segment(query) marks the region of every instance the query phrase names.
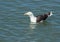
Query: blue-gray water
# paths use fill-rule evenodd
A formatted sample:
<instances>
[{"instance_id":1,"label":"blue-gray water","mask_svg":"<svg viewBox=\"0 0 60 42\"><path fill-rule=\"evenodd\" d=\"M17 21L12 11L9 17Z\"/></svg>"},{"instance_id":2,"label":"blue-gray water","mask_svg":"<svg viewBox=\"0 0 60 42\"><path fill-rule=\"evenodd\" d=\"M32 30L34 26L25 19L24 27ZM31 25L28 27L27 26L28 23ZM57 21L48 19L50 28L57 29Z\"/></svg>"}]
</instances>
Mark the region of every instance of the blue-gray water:
<instances>
[{"instance_id":1,"label":"blue-gray water","mask_svg":"<svg viewBox=\"0 0 60 42\"><path fill-rule=\"evenodd\" d=\"M60 42L60 0L0 0L0 42ZM29 12L27 11L32 11L36 17L36 15L38 15L49 12L49 11L53 11L53 13L54 15L50 17L45 21L43 23L35 24L30 24L29 17L25 16L24 15L25 12Z\"/></svg>"}]
</instances>

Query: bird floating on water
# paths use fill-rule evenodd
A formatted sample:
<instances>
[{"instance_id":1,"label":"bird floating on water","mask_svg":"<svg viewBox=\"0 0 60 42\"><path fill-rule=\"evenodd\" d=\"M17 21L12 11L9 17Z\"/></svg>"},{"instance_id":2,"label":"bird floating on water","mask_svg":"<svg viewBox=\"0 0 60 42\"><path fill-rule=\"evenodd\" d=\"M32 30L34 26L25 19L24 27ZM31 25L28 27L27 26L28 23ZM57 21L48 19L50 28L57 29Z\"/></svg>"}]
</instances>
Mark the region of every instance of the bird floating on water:
<instances>
[{"instance_id":1,"label":"bird floating on water","mask_svg":"<svg viewBox=\"0 0 60 42\"><path fill-rule=\"evenodd\" d=\"M35 16L34 16L32 12L28 12L23 15L28 15L30 18L30 22L35 23L42 22L48 18L49 17L53 15L52 12L53 11L49 12L46 14Z\"/></svg>"}]
</instances>

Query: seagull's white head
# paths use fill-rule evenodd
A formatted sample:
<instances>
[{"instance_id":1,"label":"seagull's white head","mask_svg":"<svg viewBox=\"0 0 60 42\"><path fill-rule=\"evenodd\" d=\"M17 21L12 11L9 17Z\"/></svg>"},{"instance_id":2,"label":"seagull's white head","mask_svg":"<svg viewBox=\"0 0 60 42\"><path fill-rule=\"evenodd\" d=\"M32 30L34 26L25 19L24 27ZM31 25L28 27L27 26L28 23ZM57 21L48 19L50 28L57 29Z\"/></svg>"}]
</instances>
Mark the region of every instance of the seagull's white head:
<instances>
[{"instance_id":1,"label":"seagull's white head","mask_svg":"<svg viewBox=\"0 0 60 42\"><path fill-rule=\"evenodd\" d=\"M28 12L23 15L27 15L30 16L34 14L32 12Z\"/></svg>"},{"instance_id":2,"label":"seagull's white head","mask_svg":"<svg viewBox=\"0 0 60 42\"><path fill-rule=\"evenodd\" d=\"M36 18L33 14L32 12L28 12L23 15L28 15L30 17L30 21L33 22L37 23L36 22Z\"/></svg>"}]
</instances>

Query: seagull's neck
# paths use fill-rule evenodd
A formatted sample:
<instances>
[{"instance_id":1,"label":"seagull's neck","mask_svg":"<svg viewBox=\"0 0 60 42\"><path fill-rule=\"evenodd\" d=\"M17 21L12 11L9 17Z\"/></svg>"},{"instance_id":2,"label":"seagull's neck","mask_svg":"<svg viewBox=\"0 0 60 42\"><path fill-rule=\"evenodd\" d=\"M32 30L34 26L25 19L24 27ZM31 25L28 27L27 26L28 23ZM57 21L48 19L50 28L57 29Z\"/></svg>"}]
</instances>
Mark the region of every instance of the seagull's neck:
<instances>
[{"instance_id":1,"label":"seagull's neck","mask_svg":"<svg viewBox=\"0 0 60 42\"><path fill-rule=\"evenodd\" d=\"M35 17L33 14L29 16L30 18Z\"/></svg>"},{"instance_id":2,"label":"seagull's neck","mask_svg":"<svg viewBox=\"0 0 60 42\"><path fill-rule=\"evenodd\" d=\"M36 18L33 14L29 16L30 18L31 23L32 22L36 22Z\"/></svg>"}]
</instances>

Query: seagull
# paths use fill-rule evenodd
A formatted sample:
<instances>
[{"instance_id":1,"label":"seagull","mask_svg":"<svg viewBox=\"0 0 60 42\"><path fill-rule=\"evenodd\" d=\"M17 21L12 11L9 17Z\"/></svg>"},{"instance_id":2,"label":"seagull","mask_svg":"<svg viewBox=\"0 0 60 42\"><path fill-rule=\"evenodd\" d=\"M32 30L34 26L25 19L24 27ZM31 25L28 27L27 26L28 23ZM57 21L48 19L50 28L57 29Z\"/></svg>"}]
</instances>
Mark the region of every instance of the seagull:
<instances>
[{"instance_id":1,"label":"seagull","mask_svg":"<svg viewBox=\"0 0 60 42\"><path fill-rule=\"evenodd\" d=\"M46 14L35 16L34 16L32 12L27 12L23 15L26 15L30 17L30 22L35 23L43 22L45 20L49 17L53 15L52 12L53 11L49 12Z\"/></svg>"}]
</instances>

